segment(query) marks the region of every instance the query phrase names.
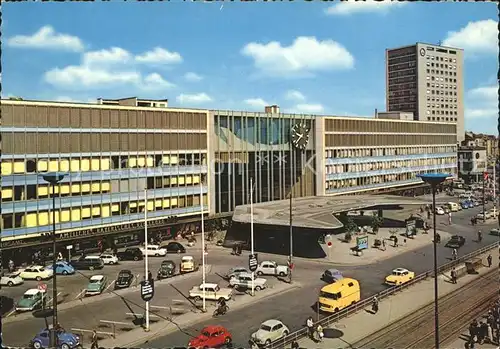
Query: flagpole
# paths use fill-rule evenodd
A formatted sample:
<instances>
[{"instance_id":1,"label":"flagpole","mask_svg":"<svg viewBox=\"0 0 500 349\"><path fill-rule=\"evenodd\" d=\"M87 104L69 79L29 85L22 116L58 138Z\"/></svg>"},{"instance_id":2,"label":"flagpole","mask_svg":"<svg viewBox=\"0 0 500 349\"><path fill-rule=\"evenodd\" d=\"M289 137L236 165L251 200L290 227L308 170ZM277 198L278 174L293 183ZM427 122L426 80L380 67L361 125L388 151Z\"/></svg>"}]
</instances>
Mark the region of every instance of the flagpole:
<instances>
[{"instance_id":1,"label":"flagpole","mask_svg":"<svg viewBox=\"0 0 500 349\"><path fill-rule=\"evenodd\" d=\"M145 250L145 280L146 280L150 281L148 277L149 272L148 269L148 234L147 213L148 209L147 194L147 189L144 189L144 228ZM145 331L148 332L149 330L149 301L146 301L145 308Z\"/></svg>"},{"instance_id":2,"label":"flagpole","mask_svg":"<svg viewBox=\"0 0 500 349\"><path fill-rule=\"evenodd\" d=\"M202 296L203 302L202 306L203 312L206 312L206 298L205 283L206 279L205 256L205 236L204 221L204 217L203 210L204 212L203 191L203 184L201 180L200 182L200 194L201 216L201 223L202 237L201 235L202 243L202 285L203 283Z\"/></svg>"}]
</instances>

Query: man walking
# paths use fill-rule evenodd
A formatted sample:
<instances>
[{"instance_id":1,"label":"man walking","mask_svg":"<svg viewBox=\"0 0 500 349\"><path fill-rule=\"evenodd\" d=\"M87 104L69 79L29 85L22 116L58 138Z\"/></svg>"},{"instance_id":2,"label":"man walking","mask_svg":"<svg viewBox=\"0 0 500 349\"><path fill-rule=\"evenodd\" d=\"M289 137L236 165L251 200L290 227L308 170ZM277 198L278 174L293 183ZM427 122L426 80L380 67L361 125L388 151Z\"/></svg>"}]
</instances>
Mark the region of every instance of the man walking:
<instances>
[{"instance_id":1,"label":"man walking","mask_svg":"<svg viewBox=\"0 0 500 349\"><path fill-rule=\"evenodd\" d=\"M312 317L309 317L306 322L306 325L308 329L308 334L311 339L313 339L314 331L314 323Z\"/></svg>"},{"instance_id":2,"label":"man walking","mask_svg":"<svg viewBox=\"0 0 500 349\"><path fill-rule=\"evenodd\" d=\"M453 284L457 284L457 276L455 268L454 267L451 271L451 276L452 282Z\"/></svg>"},{"instance_id":3,"label":"man walking","mask_svg":"<svg viewBox=\"0 0 500 349\"><path fill-rule=\"evenodd\" d=\"M97 333L95 329L94 329L92 333L91 344L91 349L97 349L99 348L98 341Z\"/></svg>"},{"instance_id":4,"label":"man walking","mask_svg":"<svg viewBox=\"0 0 500 349\"><path fill-rule=\"evenodd\" d=\"M457 259L457 249L454 248L452 251L452 259L455 260Z\"/></svg>"},{"instance_id":5,"label":"man walking","mask_svg":"<svg viewBox=\"0 0 500 349\"><path fill-rule=\"evenodd\" d=\"M488 268L490 268L492 265L492 257L490 253L487 257Z\"/></svg>"}]
</instances>

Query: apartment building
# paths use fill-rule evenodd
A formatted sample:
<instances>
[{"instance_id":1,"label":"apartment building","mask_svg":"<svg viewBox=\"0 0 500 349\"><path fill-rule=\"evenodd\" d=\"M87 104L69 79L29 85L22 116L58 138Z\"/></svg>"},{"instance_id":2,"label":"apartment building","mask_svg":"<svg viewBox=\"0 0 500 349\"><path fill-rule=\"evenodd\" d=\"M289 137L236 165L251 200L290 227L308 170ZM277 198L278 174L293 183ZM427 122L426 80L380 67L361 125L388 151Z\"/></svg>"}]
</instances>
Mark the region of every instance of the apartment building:
<instances>
[{"instance_id":1,"label":"apartment building","mask_svg":"<svg viewBox=\"0 0 500 349\"><path fill-rule=\"evenodd\" d=\"M386 108L388 112L412 112L415 120L444 122L457 124L457 142L464 140L464 110L463 49L453 48L423 43L417 43L413 45L386 50Z\"/></svg>"},{"instance_id":2,"label":"apartment building","mask_svg":"<svg viewBox=\"0 0 500 349\"><path fill-rule=\"evenodd\" d=\"M2 209L1 216L2 240L36 237L52 230L52 196L57 196L56 229L61 234L68 234L92 227L110 226L142 221L147 205L149 219L172 216L181 217L200 215L202 196L204 202L203 211L209 213L211 204L207 196L211 190L208 178L209 160L207 125L209 112L201 110L144 107L120 105L59 103L54 102L2 100L2 143L1 166ZM67 174L54 191L42 178L43 173L56 171Z\"/></svg>"}]
</instances>

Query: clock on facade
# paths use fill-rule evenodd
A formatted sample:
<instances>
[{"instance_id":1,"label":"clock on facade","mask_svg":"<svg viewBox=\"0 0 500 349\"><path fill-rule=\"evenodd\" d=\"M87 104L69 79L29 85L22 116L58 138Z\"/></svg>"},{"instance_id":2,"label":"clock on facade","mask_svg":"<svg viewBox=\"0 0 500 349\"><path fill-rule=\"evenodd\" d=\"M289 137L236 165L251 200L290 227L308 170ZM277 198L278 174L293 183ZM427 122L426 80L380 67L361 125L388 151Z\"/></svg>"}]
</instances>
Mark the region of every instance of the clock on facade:
<instances>
[{"instance_id":1,"label":"clock on facade","mask_svg":"<svg viewBox=\"0 0 500 349\"><path fill-rule=\"evenodd\" d=\"M304 150L306 147L308 143L309 139L309 130L306 125L302 123L298 123L293 126L291 132L291 138L293 146L299 149Z\"/></svg>"},{"instance_id":2,"label":"clock on facade","mask_svg":"<svg viewBox=\"0 0 500 349\"><path fill-rule=\"evenodd\" d=\"M425 56L426 52L424 48L421 48L420 50L420 54L421 56Z\"/></svg>"}]
</instances>

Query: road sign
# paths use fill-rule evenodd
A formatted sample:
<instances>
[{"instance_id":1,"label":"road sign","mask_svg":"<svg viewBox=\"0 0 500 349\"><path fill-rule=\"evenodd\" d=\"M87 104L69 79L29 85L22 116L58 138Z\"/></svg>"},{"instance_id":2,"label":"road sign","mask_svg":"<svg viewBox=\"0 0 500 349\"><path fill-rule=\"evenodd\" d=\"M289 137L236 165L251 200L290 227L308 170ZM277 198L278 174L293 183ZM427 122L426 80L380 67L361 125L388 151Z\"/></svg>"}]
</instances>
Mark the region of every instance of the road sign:
<instances>
[{"instance_id":1,"label":"road sign","mask_svg":"<svg viewBox=\"0 0 500 349\"><path fill-rule=\"evenodd\" d=\"M327 243L328 248L331 248L332 247L332 243L333 242L329 241Z\"/></svg>"},{"instance_id":2,"label":"road sign","mask_svg":"<svg viewBox=\"0 0 500 349\"><path fill-rule=\"evenodd\" d=\"M37 287L39 291L45 292L47 289L47 285L44 283L40 282Z\"/></svg>"},{"instance_id":3,"label":"road sign","mask_svg":"<svg viewBox=\"0 0 500 349\"><path fill-rule=\"evenodd\" d=\"M254 272L257 268L258 267L258 263L257 254L252 254L250 255L249 256L249 267L250 271Z\"/></svg>"},{"instance_id":4,"label":"road sign","mask_svg":"<svg viewBox=\"0 0 500 349\"><path fill-rule=\"evenodd\" d=\"M154 294L154 283L151 279L151 281L147 280L145 280L140 283L141 288L140 289L141 293L141 297L145 302L149 301L153 298Z\"/></svg>"},{"instance_id":5,"label":"road sign","mask_svg":"<svg viewBox=\"0 0 500 349\"><path fill-rule=\"evenodd\" d=\"M68 245L67 244L66 249L69 250L73 249L73 245Z\"/></svg>"}]
</instances>

